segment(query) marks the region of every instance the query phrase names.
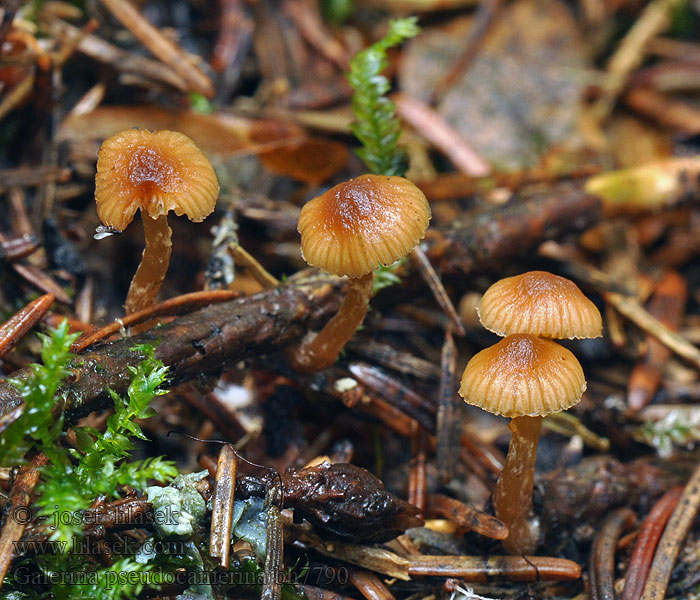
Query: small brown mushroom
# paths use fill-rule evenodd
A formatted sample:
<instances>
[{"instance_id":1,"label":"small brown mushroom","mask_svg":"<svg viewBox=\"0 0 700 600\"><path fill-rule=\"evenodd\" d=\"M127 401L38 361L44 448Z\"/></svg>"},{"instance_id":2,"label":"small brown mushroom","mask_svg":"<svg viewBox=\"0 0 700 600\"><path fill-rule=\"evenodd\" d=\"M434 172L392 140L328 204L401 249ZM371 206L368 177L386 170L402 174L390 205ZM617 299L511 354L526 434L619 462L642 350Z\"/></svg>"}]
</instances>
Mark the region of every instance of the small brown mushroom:
<instances>
[{"instance_id":1,"label":"small brown mushroom","mask_svg":"<svg viewBox=\"0 0 700 600\"><path fill-rule=\"evenodd\" d=\"M103 224L120 231L125 229L132 220L137 209L141 209L146 242L141 262L132 280L125 306L128 315L153 304L168 268L171 250L171 230L167 222L167 212L173 210L178 216L185 215L192 221L201 222L214 210L219 190L218 181L211 163L191 139L179 132L169 131L126 130L106 140L98 152L95 196L98 215Z\"/></svg>"},{"instance_id":2,"label":"small brown mushroom","mask_svg":"<svg viewBox=\"0 0 700 600\"><path fill-rule=\"evenodd\" d=\"M590 338L602 336L602 319L597 307L584 295L575 283L565 278L543 271L532 271L516 276L502 279L493 284L484 294L477 310L481 321L485 328L501 336L517 333L528 333L554 339Z\"/></svg>"},{"instance_id":3,"label":"small brown mushroom","mask_svg":"<svg viewBox=\"0 0 700 600\"><path fill-rule=\"evenodd\" d=\"M409 180L394 176L365 175L340 184L304 205L298 222L303 256L307 263L333 274L350 278L346 297L339 311L317 335L304 341L293 358L296 369L307 371L314 371L326 368L334 362L342 348L362 322L366 313L372 289L373 271L381 265L389 265L407 255L425 234L430 218L430 209L424 194Z\"/></svg>"},{"instance_id":4,"label":"small brown mushroom","mask_svg":"<svg viewBox=\"0 0 700 600\"><path fill-rule=\"evenodd\" d=\"M578 402L587 386L581 365L569 350L552 341L526 334L506 336L502 341L478 353L469 361L463 375L459 392L466 402L480 407L489 412L511 418L510 427L512 436L502 473L498 481L494 499L496 517L508 526L510 534L503 544L510 553L533 554L537 541L537 529L529 520L532 509L532 496L536 455L543 417L548 414L565 410Z\"/></svg>"}]
</instances>

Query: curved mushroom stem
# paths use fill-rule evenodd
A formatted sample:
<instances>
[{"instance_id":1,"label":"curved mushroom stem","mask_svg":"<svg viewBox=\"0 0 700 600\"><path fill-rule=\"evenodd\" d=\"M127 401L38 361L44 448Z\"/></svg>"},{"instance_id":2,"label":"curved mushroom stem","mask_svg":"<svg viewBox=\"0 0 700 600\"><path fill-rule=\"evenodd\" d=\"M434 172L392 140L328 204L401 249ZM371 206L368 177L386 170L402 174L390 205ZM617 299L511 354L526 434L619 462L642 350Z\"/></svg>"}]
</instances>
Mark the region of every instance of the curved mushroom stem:
<instances>
[{"instance_id":1,"label":"curved mushroom stem","mask_svg":"<svg viewBox=\"0 0 700 600\"><path fill-rule=\"evenodd\" d=\"M543 417L522 416L511 419L509 426L512 436L502 472L498 480L494 497L495 516L509 527L510 535L502 544L510 554L531 554L536 550L539 527L530 520L532 513L532 496L537 448L542 426Z\"/></svg>"},{"instance_id":2,"label":"curved mushroom stem","mask_svg":"<svg viewBox=\"0 0 700 600\"><path fill-rule=\"evenodd\" d=\"M362 322L366 314L371 294L374 274L371 272L360 278L353 278L349 279L347 294L338 312L314 338L304 340L291 359L294 368L300 371L308 372L319 371L333 364L343 347L355 332Z\"/></svg>"},{"instance_id":3,"label":"curved mushroom stem","mask_svg":"<svg viewBox=\"0 0 700 600\"><path fill-rule=\"evenodd\" d=\"M168 224L166 214L154 219L142 211L142 218L145 236L145 247L140 264L132 280L128 293L125 305L126 313L128 315L154 304L157 294L168 269L171 252L171 230Z\"/></svg>"}]
</instances>

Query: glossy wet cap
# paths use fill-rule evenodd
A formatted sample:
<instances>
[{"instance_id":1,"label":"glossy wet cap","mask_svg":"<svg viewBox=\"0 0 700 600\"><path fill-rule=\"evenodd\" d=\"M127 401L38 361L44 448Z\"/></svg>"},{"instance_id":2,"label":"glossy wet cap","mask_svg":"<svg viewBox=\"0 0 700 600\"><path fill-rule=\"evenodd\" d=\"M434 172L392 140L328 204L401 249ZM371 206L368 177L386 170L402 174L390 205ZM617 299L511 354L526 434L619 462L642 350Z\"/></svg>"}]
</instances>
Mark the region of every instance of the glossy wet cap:
<instances>
[{"instance_id":1,"label":"glossy wet cap","mask_svg":"<svg viewBox=\"0 0 700 600\"><path fill-rule=\"evenodd\" d=\"M321 268L330 273L358 278L376 269L381 265L389 265L408 254L417 244L424 235L430 219L430 210L425 194L406 178L391 176L364 175L349 181L339 184L304 205L299 220L298 229L301 235L302 254L307 263Z\"/></svg>"},{"instance_id":2,"label":"glossy wet cap","mask_svg":"<svg viewBox=\"0 0 700 600\"><path fill-rule=\"evenodd\" d=\"M568 409L579 401L586 388L586 382L581 365L571 352L555 342L532 335L520 334L506 337L495 345L481 351L468 362L462 378L459 393L467 403L477 406L491 413L508 417L527 416L542 416Z\"/></svg>"},{"instance_id":3,"label":"glossy wet cap","mask_svg":"<svg viewBox=\"0 0 700 600\"><path fill-rule=\"evenodd\" d=\"M155 219L171 210L178 215L185 215L192 221L203 221L214 209L219 191L218 181L211 163L193 141L182 133L171 131L126 130L115 135L103 143L98 153L95 196L98 215L103 224L123 231L132 220L138 207Z\"/></svg>"},{"instance_id":4,"label":"glossy wet cap","mask_svg":"<svg viewBox=\"0 0 700 600\"><path fill-rule=\"evenodd\" d=\"M532 334L555 339L570 338L587 338L600 337L602 333L602 318L597 308L571 280L543 271L532 271L520 275L503 279L493 284L486 292L482 298L478 308L479 319L486 329L503 336L521 333Z\"/></svg>"}]
</instances>

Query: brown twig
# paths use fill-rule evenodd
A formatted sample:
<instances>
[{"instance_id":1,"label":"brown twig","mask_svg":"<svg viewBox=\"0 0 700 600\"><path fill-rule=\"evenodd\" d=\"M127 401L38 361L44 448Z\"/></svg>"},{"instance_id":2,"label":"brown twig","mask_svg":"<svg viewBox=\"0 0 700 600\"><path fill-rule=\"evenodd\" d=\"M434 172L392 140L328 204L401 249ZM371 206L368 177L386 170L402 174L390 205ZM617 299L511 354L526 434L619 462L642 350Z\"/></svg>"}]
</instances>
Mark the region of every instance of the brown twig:
<instances>
[{"instance_id":1,"label":"brown twig","mask_svg":"<svg viewBox=\"0 0 700 600\"><path fill-rule=\"evenodd\" d=\"M600 173L600 167L596 165L583 165L567 171L554 171L550 168L537 167L532 169L515 172L495 172L483 177L475 177L460 172L440 173L433 179L414 182L426 195L431 202L459 199L474 195L487 193L495 188L502 187L514 192L520 188L531 184L556 182L560 180L584 178Z\"/></svg>"},{"instance_id":2,"label":"brown twig","mask_svg":"<svg viewBox=\"0 0 700 600\"><path fill-rule=\"evenodd\" d=\"M662 600L665 596L671 573L682 544L700 508L700 467L697 467L686 485L661 538L652 562L642 596L642 600Z\"/></svg>"},{"instance_id":3,"label":"brown twig","mask_svg":"<svg viewBox=\"0 0 700 600\"><path fill-rule=\"evenodd\" d=\"M345 347L352 352L394 371L410 375L419 379L434 380L440 378L440 370L436 365L424 359L417 357L412 354L398 350L394 346L377 341L360 333L355 335Z\"/></svg>"},{"instance_id":4,"label":"brown twig","mask_svg":"<svg viewBox=\"0 0 700 600\"><path fill-rule=\"evenodd\" d=\"M50 165L40 165L31 167L20 167L0 170L0 190L5 190L15 186L23 187L36 186L42 185L50 181L63 182L70 180L71 172L69 168Z\"/></svg>"},{"instance_id":5,"label":"brown twig","mask_svg":"<svg viewBox=\"0 0 700 600\"><path fill-rule=\"evenodd\" d=\"M265 289L273 288L279 285L279 281L266 270L257 260L238 244L228 246L228 250L236 263L240 266L248 268L253 278Z\"/></svg>"},{"instance_id":6,"label":"brown twig","mask_svg":"<svg viewBox=\"0 0 700 600\"><path fill-rule=\"evenodd\" d=\"M294 22L305 40L314 47L327 59L336 65L343 73L349 69L349 59L347 51L340 42L331 35L321 17L315 2L311 3L305 0L286 0L283 4L284 9Z\"/></svg>"},{"instance_id":7,"label":"brown twig","mask_svg":"<svg viewBox=\"0 0 700 600\"><path fill-rule=\"evenodd\" d=\"M410 580L409 571L409 560L378 546L363 546L339 542L327 543L297 525L286 524L285 528L291 533L286 539L291 539L307 545L324 556L343 561L387 576L406 581Z\"/></svg>"},{"instance_id":8,"label":"brown twig","mask_svg":"<svg viewBox=\"0 0 700 600\"><path fill-rule=\"evenodd\" d=\"M236 86L240 78L244 61L249 52L253 38L254 24L249 14L245 3L241 0L220 0L221 12L219 23L219 29L211 60L212 67L223 75L217 87L217 102L225 105Z\"/></svg>"},{"instance_id":9,"label":"brown twig","mask_svg":"<svg viewBox=\"0 0 700 600\"><path fill-rule=\"evenodd\" d=\"M15 16L22 4L21 0L8 0L3 3L3 12L0 23L0 44L4 43L5 39L12 28L12 24Z\"/></svg>"},{"instance_id":10,"label":"brown twig","mask_svg":"<svg viewBox=\"0 0 700 600\"><path fill-rule=\"evenodd\" d=\"M348 574L350 583L354 585L361 594L368 600L395 600L393 596L388 589L374 573L364 570L350 569Z\"/></svg>"},{"instance_id":11,"label":"brown twig","mask_svg":"<svg viewBox=\"0 0 700 600\"><path fill-rule=\"evenodd\" d=\"M500 475L506 457L493 445L484 443L470 433L467 433L461 436L460 443L466 449L478 460L481 465L495 475Z\"/></svg>"},{"instance_id":12,"label":"brown twig","mask_svg":"<svg viewBox=\"0 0 700 600\"><path fill-rule=\"evenodd\" d=\"M428 500L429 512L453 521L462 531L474 531L489 538L501 540L506 539L509 534L508 528L494 516L484 512L471 505L465 504L454 499L440 494L430 494Z\"/></svg>"},{"instance_id":13,"label":"brown twig","mask_svg":"<svg viewBox=\"0 0 700 600\"><path fill-rule=\"evenodd\" d=\"M389 403L397 407L406 414L415 419L428 431L432 431L434 427L434 421L435 407L425 399L409 388L397 381L378 369L369 365L361 363L354 363L349 366L350 372L369 389L381 396Z\"/></svg>"},{"instance_id":14,"label":"brown twig","mask_svg":"<svg viewBox=\"0 0 700 600\"><path fill-rule=\"evenodd\" d=\"M169 65L149 58L128 52L106 41L98 36L87 34L79 37L76 49L81 53L102 63L110 65L120 73L136 74L148 80L165 84L181 91L188 91L190 83ZM55 35L79 34L79 30L71 25L58 19L48 19L48 29Z\"/></svg>"},{"instance_id":15,"label":"brown twig","mask_svg":"<svg viewBox=\"0 0 700 600\"><path fill-rule=\"evenodd\" d=\"M17 83L6 93L5 93L0 101L0 120L4 119L7 115L22 104L31 94L34 88L36 77L34 71L28 71L21 80Z\"/></svg>"},{"instance_id":16,"label":"brown twig","mask_svg":"<svg viewBox=\"0 0 700 600\"><path fill-rule=\"evenodd\" d=\"M432 104L439 102L447 91L463 78L473 60L476 56L483 41L493 25L504 4L503 0L482 0L479 4L469 31L464 41L459 55L445 75L435 84Z\"/></svg>"},{"instance_id":17,"label":"brown twig","mask_svg":"<svg viewBox=\"0 0 700 600\"><path fill-rule=\"evenodd\" d=\"M223 435L228 442L236 442L246 435L247 431L240 422L233 408L219 398L216 387L211 393L205 395L197 388L195 384L183 384L178 391L181 396L197 411L199 411L208 418Z\"/></svg>"},{"instance_id":18,"label":"brown twig","mask_svg":"<svg viewBox=\"0 0 700 600\"><path fill-rule=\"evenodd\" d=\"M418 245L411 254L412 263L417 266L420 273L426 283L440 306L446 314L456 333L461 336L467 335L464 326L439 277L425 253Z\"/></svg>"},{"instance_id":19,"label":"brown twig","mask_svg":"<svg viewBox=\"0 0 700 600\"><path fill-rule=\"evenodd\" d=\"M370 396L368 403L363 402L358 405L358 409L377 418L388 427L403 437L409 439L413 437L417 431L422 425L415 419L409 416L394 406L374 396Z\"/></svg>"},{"instance_id":20,"label":"brown twig","mask_svg":"<svg viewBox=\"0 0 700 600\"><path fill-rule=\"evenodd\" d=\"M408 486L408 492L407 496L408 502L419 508L420 511L417 516L422 519L426 509L427 497L427 436L425 430L420 427L411 439L412 454Z\"/></svg>"},{"instance_id":21,"label":"brown twig","mask_svg":"<svg viewBox=\"0 0 700 600\"><path fill-rule=\"evenodd\" d=\"M53 303L55 299L54 294L46 294L28 304L8 320L0 326L0 357L5 355L42 319Z\"/></svg>"},{"instance_id":22,"label":"brown twig","mask_svg":"<svg viewBox=\"0 0 700 600\"><path fill-rule=\"evenodd\" d=\"M640 600L656 547L665 526L680 498L683 488L677 487L668 491L654 506L644 521L638 534L625 577L625 585L620 600Z\"/></svg>"},{"instance_id":23,"label":"brown twig","mask_svg":"<svg viewBox=\"0 0 700 600\"><path fill-rule=\"evenodd\" d=\"M55 296L55 300L64 304L71 304L71 299L55 280L38 268L32 265L15 262L11 265L19 276L38 289L47 294L51 294Z\"/></svg>"},{"instance_id":24,"label":"brown twig","mask_svg":"<svg viewBox=\"0 0 700 600\"><path fill-rule=\"evenodd\" d=\"M38 242L33 235L24 235L14 238L7 238L0 233L0 246L2 253L2 258L9 263L26 257L32 254L40 247Z\"/></svg>"},{"instance_id":25,"label":"brown twig","mask_svg":"<svg viewBox=\"0 0 700 600\"><path fill-rule=\"evenodd\" d=\"M30 509L33 491L39 480L40 468L49 461L44 454L35 454L29 460L29 464L21 467L12 488L6 507L6 520L0 535L0 586L4 580L14 555L14 542L21 540L26 526L30 517Z\"/></svg>"},{"instance_id":26,"label":"brown twig","mask_svg":"<svg viewBox=\"0 0 700 600\"><path fill-rule=\"evenodd\" d=\"M490 166L468 143L462 136L448 125L441 116L426 104L405 94L396 94L394 98L398 115L450 159L457 169L472 176L486 176L490 171Z\"/></svg>"},{"instance_id":27,"label":"brown twig","mask_svg":"<svg viewBox=\"0 0 700 600\"><path fill-rule=\"evenodd\" d=\"M615 567L614 558L617 543L623 531L634 524L636 518L634 512L628 508L622 508L615 511L608 516L600 527L592 546L589 570L591 600L610 600L615 597L614 586L614 571Z\"/></svg>"},{"instance_id":28,"label":"brown twig","mask_svg":"<svg viewBox=\"0 0 700 600\"><path fill-rule=\"evenodd\" d=\"M72 345L72 351L78 353L98 342L107 338L125 328L148 321L158 316L179 314L212 304L229 301L237 297L237 293L225 290L208 290L210 291L195 292L182 295L123 317L86 336L80 338Z\"/></svg>"},{"instance_id":29,"label":"brown twig","mask_svg":"<svg viewBox=\"0 0 700 600\"><path fill-rule=\"evenodd\" d=\"M653 0L645 8L635 23L622 40L615 52L610 58L607 65L607 80L603 88L602 94L591 109L594 116L600 122L606 119L609 115L619 94L623 89L626 83L628 75L641 63L645 55L645 48L649 41L664 30L668 25L674 6L677 6L677 0Z\"/></svg>"},{"instance_id":30,"label":"brown twig","mask_svg":"<svg viewBox=\"0 0 700 600\"><path fill-rule=\"evenodd\" d=\"M688 361L700 369L700 350L691 344L680 335L669 328L646 311L635 298L614 292L603 292L604 299L609 303L621 314L626 317L638 327L655 338L674 353Z\"/></svg>"},{"instance_id":31,"label":"brown twig","mask_svg":"<svg viewBox=\"0 0 700 600\"><path fill-rule=\"evenodd\" d=\"M214 96L214 87L208 76L177 46L162 34L158 29L148 22L128 0L101 0L111 13L126 27L157 57L165 63L169 65L190 85L192 89L210 98Z\"/></svg>"},{"instance_id":32,"label":"brown twig","mask_svg":"<svg viewBox=\"0 0 700 600\"><path fill-rule=\"evenodd\" d=\"M155 356L168 366L172 385L212 374L219 375L226 365L274 351L301 339L309 327L330 316L339 307L341 282L336 278L318 275L310 277L306 271L275 289L249 297L209 306L179 318L160 328L107 344L95 351L81 354L80 364L74 371L75 381L65 386L66 401L65 406L68 410L89 412L104 402L109 402L107 387L118 393L125 393L130 380L128 367L136 365L140 359L139 354L132 351L133 346L140 343L159 343ZM12 413L13 418L19 415L13 410L23 402L16 389L7 383L0 381L0 415ZM22 377L28 374L22 369L15 376Z\"/></svg>"},{"instance_id":33,"label":"brown twig","mask_svg":"<svg viewBox=\"0 0 700 600\"><path fill-rule=\"evenodd\" d=\"M436 270L444 277L448 275L463 275L479 269L502 268L503 263L514 256L522 256L539 246L547 239L557 239L567 232L580 231L598 222L601 217L601 204L599 199L586 193L582 185L568 182L549 185L546 191L520 197L504 206L491 206L466 212L455 222L440 230L430 229L426 235L427 254Z\"/></svg>"},{"instance_id":34,"label":"brown twig","mask_svg":"<svg viewBox=\"0 0 700 600\"><path fill-rule=\"evenodd\" d=\"M623 100L627 106L640 113L655 120L661 124L688 135L694 135L700 132L700 111L689 103L674 99L663 93L648 87L635 87L624 93Z\"/></svg>"},{"instance_id":35,"label":"brown twig","mask_svg":"<svg viewBox=\"0 0 700 600\"><path fill-rule=\"evenodd\" d=\"M411 576L424 576L455 577L470 582L487 582L493 579L507 579L522 582L572 580L580 578L581 568L576 562L563 559L535 556L498 556L492 555L488 557L456 556L433 556L410 556L408 570Z\"/></svg>"}]
</instances>

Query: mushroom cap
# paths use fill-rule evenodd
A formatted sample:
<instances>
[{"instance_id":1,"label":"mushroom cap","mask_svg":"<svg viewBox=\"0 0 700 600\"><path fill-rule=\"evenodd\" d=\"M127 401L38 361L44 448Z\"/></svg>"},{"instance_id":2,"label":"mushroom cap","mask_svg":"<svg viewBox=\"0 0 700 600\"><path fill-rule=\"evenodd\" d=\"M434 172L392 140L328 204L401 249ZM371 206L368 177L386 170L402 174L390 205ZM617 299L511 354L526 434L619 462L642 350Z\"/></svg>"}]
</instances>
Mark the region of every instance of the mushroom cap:
<instances>
[{"instance_id":1,"label":"mushroom cap","mask_svg":"<svg viewBox=\"0 0 700 600\"><path fill-rule=\"evenodd\" d=\"M179 216L184 214L192 221L202 221L214 210L219 190L218 180L209 160L190 138L179 132L165 130L153 132L146 130L127 130L114 135L103 143L98 153L95 196L98 215L103 224L123 231L132 220L138 207L154 219L172 210Z\"/></svg>"},{"instance_id":2,"label":"mushroom cap","mask_svg":"<svg viewBox=\"0 0 700 600\"><path fill-rule=\"evenodd\" d=\"M600 337L602 333L602 318L595 304L584 295L575 283L565 278L543 271L532 271L516 276L502 279L493 284L484 294L479 304L478 312L481 322L485 328L501 336L523 333L532 334L555 339Z\"/></svg>"},{"instance_id":3,"label":"mushroom cap","mask_svg":"<svg viewBox=\"0 0 700 600\"><path fill-rule=\"evenodd\" d=\"M380 265L389 265L408 254L425 234L431 215L427 199L420 189L407 179L395 176L364 175L337 185L304 205L299 218L298 229L301 235L302 255L308 264L319 267L332 274L358 278L374 270Z\"/></svg>"},{"instance_id":4,"label":"mushroom cap","mask_svg":"<svg viewBox=\"0 0 700 600\"><path fill-rule=\"evenodd\" d=\"M461 382L459 393L467 403L477 406L491 413L507 417L528 416L542 416L568 409L579 401L586 388L586 382L581 365L570 351L555 342L527 334L509 335L496 344L477 353L467 364Z\"/></svg>"}]
</instances>

